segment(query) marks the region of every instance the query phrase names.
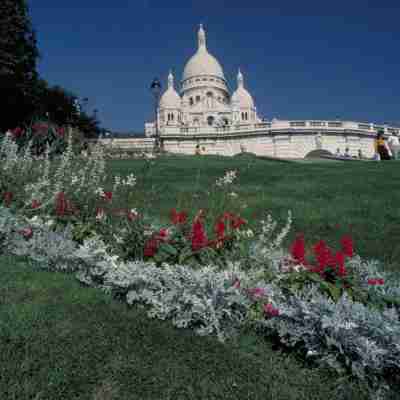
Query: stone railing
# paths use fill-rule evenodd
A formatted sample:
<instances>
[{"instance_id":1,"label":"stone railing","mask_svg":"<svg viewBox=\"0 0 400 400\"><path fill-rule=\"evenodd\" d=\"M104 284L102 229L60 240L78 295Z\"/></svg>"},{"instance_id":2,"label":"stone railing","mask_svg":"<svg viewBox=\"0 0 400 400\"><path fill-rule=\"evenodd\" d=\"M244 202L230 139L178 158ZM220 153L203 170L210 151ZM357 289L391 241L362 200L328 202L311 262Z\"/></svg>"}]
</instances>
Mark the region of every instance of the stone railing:
<instances>
[{"instance_id":1,"label":"stone railing","mask_svg":"<svg viewBox=\"0 0 400 400\"><path fill-rule=\"evenodd\" d=\"M111 138L93 139L89 140L89 143L99 142L103 145L114 149L127 150L135 149L135 150L148 152L154 149L154 138L137 138L133 137L131 138Z\"/></svg>"},{"instance_id":2,"label":"stone railing","mask_svg":"<svg viewBox=\"0 0 400 400\"><path fill-rule=\"evenodd\" d=\"M191 127L169 126L165 126L160 129L160 133L162 137L175 136L188 136L199 135L203 136L233 134L249 132L250 133L265 132L266 134L284 130L293 131L350 131L355 131L368 134L375 134L378 130L382 130L385 134L400 133L400 127L391 127L387 125L379 125L371 123L355 122L351 121L325 120L273 120L269 122L230 125L218 127L209 126L203 127L189 126ZM148 123L146 126L146 134L150 136L153 131L155 132L154 125Z\"/></svg>"},{"instance_id":3,"label":"stone railing","mask_svg":"<svg viewBox=\"0 0 400 400\"><path fill-rule=\"evenodd\" d=\"M336 120L332 121L320 120L314 120L284 121L276 120L271 122L271 131L276 130L283 130L287 129L294 130L308 130L327 131L331 130L336 131L346 131L344 130L359 131L374 134L381 129L385 134L389 134L393 132L398 133L400 132L400 127L391 127L387 125L379 125L371 123L367 123L348 121L340 121Z\"/></svg>"}]
</instances>

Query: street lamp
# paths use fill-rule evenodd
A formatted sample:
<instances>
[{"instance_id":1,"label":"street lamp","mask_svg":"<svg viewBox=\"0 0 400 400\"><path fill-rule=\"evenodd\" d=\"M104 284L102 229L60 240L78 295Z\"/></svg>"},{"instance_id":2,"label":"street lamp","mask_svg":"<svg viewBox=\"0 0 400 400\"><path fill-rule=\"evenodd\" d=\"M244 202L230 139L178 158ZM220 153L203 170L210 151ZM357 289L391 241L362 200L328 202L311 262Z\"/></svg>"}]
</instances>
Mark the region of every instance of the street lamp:
<instances>
[{"instance_id":1,"label":"street lamp","mask_svg":"<svg viewBox=\"0 0 400 400\"><path fill-rule=\"evenodd\" d=\"M161 90L161 85L160 81L156 78L155 77L153 81L151 84L150 88L154 96L155 104L155 140L154 147L155 153L159 151L161 146L158 125L158 108Z\"/></svg>"}]
</instances>

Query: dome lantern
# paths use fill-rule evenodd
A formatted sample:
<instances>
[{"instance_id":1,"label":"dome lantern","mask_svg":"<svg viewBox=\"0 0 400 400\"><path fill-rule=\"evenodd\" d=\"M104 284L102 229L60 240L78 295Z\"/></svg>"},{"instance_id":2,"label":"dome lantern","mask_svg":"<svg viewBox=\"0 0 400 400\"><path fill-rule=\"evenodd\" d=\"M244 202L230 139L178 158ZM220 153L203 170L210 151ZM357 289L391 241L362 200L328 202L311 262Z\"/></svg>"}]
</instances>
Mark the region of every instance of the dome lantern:
<instances>
[{"instance_id":1,"label":"dome lantern","mask_svg":"<svg viewBox=\"0 0 400 400\"><path fill-rule=\"evenodd\" d=\"M198 49L201 50L207 50L206 47L206 34L202 24L201 23L199 28L198 35Z\"/></svg>"},{"instance_id":2,"label":"dome lantern","mask_svg":"<svg viewBox=\"0 0 400 400\"><path fill-rule=\"evenodd\" d=\"M243 88L244 86L244 79L242 74L239 67L237 78L237 82L238 88Z\"/></svg>"}]
</instances>

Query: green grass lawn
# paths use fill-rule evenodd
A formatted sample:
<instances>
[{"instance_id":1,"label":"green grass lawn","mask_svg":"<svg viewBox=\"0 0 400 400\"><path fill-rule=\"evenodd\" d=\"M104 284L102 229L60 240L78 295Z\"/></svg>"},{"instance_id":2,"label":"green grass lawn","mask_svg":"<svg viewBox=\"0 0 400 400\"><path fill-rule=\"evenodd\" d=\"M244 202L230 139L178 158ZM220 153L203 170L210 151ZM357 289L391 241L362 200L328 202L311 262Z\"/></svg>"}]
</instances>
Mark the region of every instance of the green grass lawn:
<instances>
[{"instance_id":1,"label":"green grass lawn","mask_svg":"<svg viewBox=\"0 0 400 400\"><path fill-rule=\"evenodd\" d=\"M230 343L222 344L215 339L195 336L191 331L174 329L169 322L150 320L140 308L129 308L97 290L81 286L72 275L36 271L23 259L4 256L0 258L0 400L87 399L97 400L126 399L347 399L365 399L357 386L338 379L328 372L306 366L292 355L272 349L272 344L253 335L244 333ZM322 238L335 245L342 233L352 232L360 256L378 258L386 262L386 268L398 269L400 224L398 170L400 163L338 163L334 162L288 163L244 157L229 158L206 156L202 157L169 157L158 159L146 177L140 173L145 162L138 160L109 162L111 172L125 175L132 172L144 178L139 184L147 191L135 190L131 207L145 207L166 221L171 207L203 207L207 205L207 190L211 190L212 183L228 169L239 170L238 205L246 204L241 213L252 223L261 217L266 210L283 222L289 209L293 211L294 224L292 236L301 231L311 240Z\"/></svg>"},{"instance_id":2,"label":"green grass lawn","mask_svg":"<svg viewBox=\"0 0 400 400\"><path fill-rule=\"evenodd\" d=\"M1 276L0 291L0 399L24 400L29 399L45 400L72 399L110 400L137 399L285 399L302 400L334 398L353 399L364 399L356 385L335 380L328 372L305 368L293 356L272 350L271 345L257 337L243 334L232 343L222 344L211 338L195 336L191 331L174 329L170 323L148 319L143 310L128 307L95 289L81 287L72 275L35 271L24 262L12 257L1 257L0 262Z\"/></svg>"}]
</instances>

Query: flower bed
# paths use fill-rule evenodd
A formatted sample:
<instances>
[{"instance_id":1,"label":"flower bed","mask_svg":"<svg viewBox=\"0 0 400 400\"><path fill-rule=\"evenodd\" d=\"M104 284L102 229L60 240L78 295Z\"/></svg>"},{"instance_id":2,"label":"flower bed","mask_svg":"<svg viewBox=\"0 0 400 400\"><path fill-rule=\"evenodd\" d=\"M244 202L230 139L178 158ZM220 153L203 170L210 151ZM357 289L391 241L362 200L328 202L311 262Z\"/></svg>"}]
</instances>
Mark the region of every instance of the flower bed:
<instances>
[{"instance_id":1,"label":"flower bed","mask_svg":"<svg viewBox=\"0 0 400 400\"><path fill-rule=\"evenodd\" d=\"M200 335L215 334L223 342L245 324L300 352L305 358L330 367L339 373L349 373L368 382L375 391L385 389L388 383L398 385L396 378L400 371L400 324L398 311L400 295L399 282L389 274L381 272L378 262L364 260L355 253L351 237L343 236L340 249L333 251L323 240L310 246L300 234L287 251L281 246L291 227L292 220L289 212L286 225L280 230L270 215L251 229L239 214L225 211L222 204L216 204L217 218L203 210L190 214L182 210L171 210L170 223L162 223L118 202L137 184L134 174L124 179L115 176L112 190L104 190L101 183L105 181L103 160L101 151L76 165L74 155L67 150L59 161L58 168L51 173L48 158L36 167L45 175L31 173L33 166L28 151L19 156L10 138L5 138L1 148L4 161L1 168L2 179L9 177L13 164L21 170L19 186L2 188L1 197L4 203L0 208L0 251L27 256L39 267L73 272L82 283L100 288L131 304L137 303L146 306L150 317L170 319L175 326L195 329ZM215 183L229 198L236 175L232 170ZM39 182L43 188L40 199L36 193L27 198L28 187L31 191ZM94 177L90 177L93 165L99 167Z\"/></svg>"}]
</instances>

